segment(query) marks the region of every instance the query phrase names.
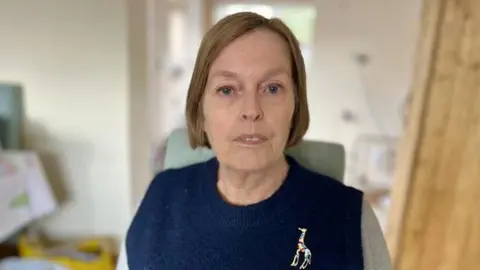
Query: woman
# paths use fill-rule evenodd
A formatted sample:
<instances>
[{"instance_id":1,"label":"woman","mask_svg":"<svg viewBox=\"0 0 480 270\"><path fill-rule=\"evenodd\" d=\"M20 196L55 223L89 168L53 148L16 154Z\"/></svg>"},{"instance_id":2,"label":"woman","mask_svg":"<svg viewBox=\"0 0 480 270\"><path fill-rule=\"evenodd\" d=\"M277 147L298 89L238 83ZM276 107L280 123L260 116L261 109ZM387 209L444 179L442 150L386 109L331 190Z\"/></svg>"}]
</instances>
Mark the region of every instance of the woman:
<instances>
[{"instance_id":1,"label":"woman","mask_svg":"<svg viewBox=\"0 0 480 270\"><path fill-rule=\"evenodd\" d=\"M119 264L131 270L156 269L330 269L391 269L385 244L373 251L369 243L372 237L382 237L379 226L362 221L366 215L373 215L369 206L363 203L362 193L327 177L310 172L284 153L284 149L298 143L305 134L309 123L304 62L296 39L289 29L278 19L268 19L253 13L238 13L222 19L206 34L200 47L188 93L186 113L190 142L193 148L204 146L212 148L216 154L216 158L184 168L165 171L157 175L151 184L133 220L126 239L125 260ZM377 231L376 235L365 235L362 231L368 226Z\"/></svg>"}]
</instances>

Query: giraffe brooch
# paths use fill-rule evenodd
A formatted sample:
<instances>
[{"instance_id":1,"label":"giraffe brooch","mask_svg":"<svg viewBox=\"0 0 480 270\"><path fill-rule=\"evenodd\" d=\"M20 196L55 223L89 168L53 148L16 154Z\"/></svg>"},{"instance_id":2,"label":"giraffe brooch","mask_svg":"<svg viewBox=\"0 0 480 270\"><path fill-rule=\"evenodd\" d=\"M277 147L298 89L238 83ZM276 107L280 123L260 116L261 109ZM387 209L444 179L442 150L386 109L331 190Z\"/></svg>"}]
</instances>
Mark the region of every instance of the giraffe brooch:
<instances>
[{"instance_id":1,"label":"giraffe brooch","mask_svg":"<svg viewBox=\"0 0 480 270\"><path fill-rule=\"evenodd\" d=\"M297 267L300 259L300 254L303 253L304 255L304 259L302 264L301 264L299 269L306 269L307 266L311 264L311 259L312 255L310 250L309 250L305 244L305 237L307 230L307 229L302 228L298 228L301 232L301 234L298 241L297 247L296 254L290 266Z\"/></svg>"}]
</instances>

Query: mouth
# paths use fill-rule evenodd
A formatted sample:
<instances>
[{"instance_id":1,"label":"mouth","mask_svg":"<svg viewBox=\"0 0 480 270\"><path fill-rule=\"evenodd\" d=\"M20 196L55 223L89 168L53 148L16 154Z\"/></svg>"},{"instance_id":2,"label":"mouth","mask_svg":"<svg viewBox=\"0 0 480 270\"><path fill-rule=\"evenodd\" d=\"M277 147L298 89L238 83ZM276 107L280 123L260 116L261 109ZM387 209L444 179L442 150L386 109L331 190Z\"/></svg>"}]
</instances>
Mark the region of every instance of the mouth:
<instances>
[{"instance_id":1,"label":"mouth","mask_svg":"<svg viewBox=\"0 0 480 270\"><path fill-rule=\"evenodd\" d=\"M246 145L252 145L252 146L261 144L267 141L268 139L267 137L261 134L242 134L234 139L235 142L240 143Z\"/></svg>"}]
</instances>

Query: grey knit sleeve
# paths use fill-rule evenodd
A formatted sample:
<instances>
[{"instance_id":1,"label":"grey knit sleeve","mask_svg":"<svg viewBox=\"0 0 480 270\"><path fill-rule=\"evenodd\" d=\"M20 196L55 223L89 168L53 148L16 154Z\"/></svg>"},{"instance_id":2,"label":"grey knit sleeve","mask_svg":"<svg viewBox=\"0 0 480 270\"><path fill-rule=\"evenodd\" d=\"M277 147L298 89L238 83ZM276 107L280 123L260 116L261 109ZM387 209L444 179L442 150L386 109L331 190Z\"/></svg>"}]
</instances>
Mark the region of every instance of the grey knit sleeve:
<instances>
[{"instance_id":1,"label":"grey knit sleeve","mask_svg":"<svg viewBox=\"0 0 480 270\"><path fill-rule=\"evenodd\" d=\"M362 215L362 240L363 244L364 260L365 270L393 270L393 267L390 258L386 243L384 238L383 233L375 214L371 206L368 202L364 200L363 204Z\"/></svg>"},{"instance_id":2,"label":"grey knit sleeve","mask_svg":"<svg viewBox=\"0 0 480 270\"><path fill-rule=\"evenodd\" d=\"M119 256L117 262L116 270L129 270L128 264L127 263L126 248L126 244L127 243L123 242L120 248L120 251Z\"/></svg>"}]
</instances>

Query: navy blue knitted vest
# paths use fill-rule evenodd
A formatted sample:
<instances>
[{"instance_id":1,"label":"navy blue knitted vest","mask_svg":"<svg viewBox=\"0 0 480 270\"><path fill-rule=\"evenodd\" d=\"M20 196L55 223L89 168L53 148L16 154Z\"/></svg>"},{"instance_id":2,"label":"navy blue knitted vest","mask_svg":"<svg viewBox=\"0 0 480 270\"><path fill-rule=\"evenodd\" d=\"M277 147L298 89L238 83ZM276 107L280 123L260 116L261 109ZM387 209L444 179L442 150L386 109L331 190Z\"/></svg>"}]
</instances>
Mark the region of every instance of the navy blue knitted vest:
<instances>
[{"instance_id":1,"label":"navy blue knitted vest","mask_svg":"<svg viewBox=\"0 0 480 270\"><path fill-rule=\"evenodd\" d=\"M287 177L281 187L269 198L256 204L247 206L233 206L223 201L216 187L218 161L214 158L206 162L179 169L166 170L157 175L151 184L133 220L127 235L126 247L129 270L217 270L284 269L359 270L363 269L363 256L361 236L362 193L327 177L312 172L302 167L294 159L287 157L290 167Z\"/></svg>"}]
</instances>

